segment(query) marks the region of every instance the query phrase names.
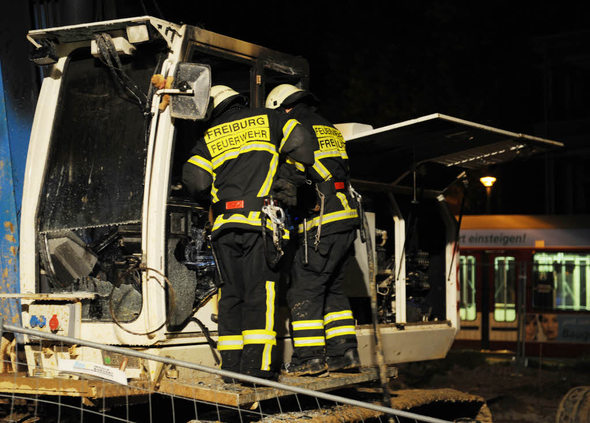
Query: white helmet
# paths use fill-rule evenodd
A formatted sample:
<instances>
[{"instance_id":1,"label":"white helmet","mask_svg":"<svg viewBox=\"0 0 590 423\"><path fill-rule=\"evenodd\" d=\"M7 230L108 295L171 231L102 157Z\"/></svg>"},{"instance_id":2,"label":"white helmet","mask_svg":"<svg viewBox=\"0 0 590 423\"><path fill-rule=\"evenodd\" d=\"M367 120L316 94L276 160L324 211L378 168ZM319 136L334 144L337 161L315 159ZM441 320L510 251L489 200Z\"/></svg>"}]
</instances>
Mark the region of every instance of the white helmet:
<instances>
[{"instance_id":1,"label":"white helmet","mask_svg":"<svg viewBox=\"0 0 590 423\"><path fill-rule=\"evenodd\" d=\"M217 108L221 103L230 98L236 96L241 96L238 92L227 86L223 85L216 85L211 87L210 91L210 95L213 99L213 109Z\"/></svg>"},{"instance_id":2,"label":"white helmet","mask_svg":"<svg viewBox=\"0 0 590 423\"><path fill-rule=\"evenodd\" d=\"M288 106L301 99L307 97L311 97L314 101L318 100L309 92L290 84L281 84L272 89L268 95L265 104L266 108L275 109L281 106Z\"/></svg>"}]
</instances>

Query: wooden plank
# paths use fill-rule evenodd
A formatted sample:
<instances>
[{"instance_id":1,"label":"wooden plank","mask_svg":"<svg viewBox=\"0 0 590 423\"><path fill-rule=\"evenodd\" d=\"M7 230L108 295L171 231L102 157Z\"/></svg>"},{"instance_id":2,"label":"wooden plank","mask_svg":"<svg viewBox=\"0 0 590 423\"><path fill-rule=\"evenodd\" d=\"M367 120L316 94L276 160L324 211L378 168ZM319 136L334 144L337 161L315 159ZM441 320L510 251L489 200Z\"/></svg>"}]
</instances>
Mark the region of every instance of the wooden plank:
<instances>
[{"instance_id":1,"label":"wooden plank","mask_svg":"<svg viewBox=\"0 0 590 423\"><path fill-rule=\"evenodd\" d=\"M146 381L131 381L129 386L120 385L105 381L93 379L76 379L31 377L25 374L0 374L0 392L36 395L58 395L74 397L84 397L88 399L139 396L157 392L195 400L232 406L242 406L273 398L294 395L291 391L262 386L249 387L231 383L224 383L220 377L209 373L186 369L181 369L176 378L164 377L157 384L157 389L153 390L153 385ZM327 377L295 377L282 375L279 380L280 383L312 390L327 391L348 387L378 379L377 368L365 368L357 372L331 372ZM395 375L397 369L389 368L389 377Z\"/></svg>"},{"instance_id":2,"label":"wooden plank","mask_svg":"<svg viewBox=\"0 0 590 423\"><path fill-rule=\"evenodd\" d=\"M75 397L84 397L93 399L98 398L103 398L144 395L148 393L143 386L128 386L120 385L100 380L79 379L49 378L31 377L26 375L4 374L0 374L0 392L24 394L49 395L57 395Z\"/></svg>"},{"instance_id":3,"label":"wooden plank","mask_svg":"<svg viewBox=\"0 0 590 423\"><path fill-rule=\"evenodd\" d=\"M293 395L294 392L262 386L254 388L235 384L225 384L220 377L206 373L195 371L184 371L176 380L164 378L160 383L158 391L164 393L208 402L234 406L242 406L260 401L284 396ZM288 385L319 391L329 391L379 379L377 369L373 368L366 368L356 373L350 372L332 372L326 377L296 377L281 375L279 382ZM395 374L396 368L390 368L389 377Z\"/></svg>"},{"instance_id":4,"label":"wooden plank","mask_svg":"<svg viewBox=\"0 0 590 423\"><path fill-rule=\"evenodd\" d=\"M391 405L392 409L414 412L424 407L428 408L428 415L441 418L450 406L457 415L460 415L475 417L480 423L491 423L492 420L484 398L447 388L439 389L413 389L399 390L392 392ZM400 421L392 416L387 416L380 412L357 406L341 404L321 408L282 412L278 414L272 414L264 417L255 423L305 423L310 422L337 423L371 421ZM365 388L351 389L342 396L355 399L376 405L381 405L382 398L380 388ZM457 412L459 409L465 413Z\"/></svg>"}]
</instances>

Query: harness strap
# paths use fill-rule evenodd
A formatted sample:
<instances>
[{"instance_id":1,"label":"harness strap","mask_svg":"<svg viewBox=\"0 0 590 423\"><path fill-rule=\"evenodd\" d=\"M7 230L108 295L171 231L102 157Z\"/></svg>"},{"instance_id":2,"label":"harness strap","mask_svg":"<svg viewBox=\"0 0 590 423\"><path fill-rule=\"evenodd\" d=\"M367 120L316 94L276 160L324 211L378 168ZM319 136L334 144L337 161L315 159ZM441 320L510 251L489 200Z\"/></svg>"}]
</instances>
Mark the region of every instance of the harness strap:
<instances>
[{"instance_id":1,"label":"harness strap","mask_svg":"<svg viewBox=\"0 0 590 423\"><path fill-rule=\"evenodd\" d=\"M316 183L316 191L318 196L320 209L319 220L315 237L314 246L315 250L317 251L320 242L321 236L322 221L324 212L326 198L334 195L338 192L346 192L350 184L346 181L336 181L331 179L323 182Z\"/></svg>"},{"instance_id":2,"label":"harness strap","mask_svg":"<svg viewBox=\"0 0 590 423\"><path fill-rule=\"evenodd\" d=\"M324 212L326 195L320 191L320 190L316 184L316 190L318 195L320 206L319 216L319 220L315 236L314 247L317 252L319 245L321 237L321 233L323 216Z\"/></svg>"}]
</instances>

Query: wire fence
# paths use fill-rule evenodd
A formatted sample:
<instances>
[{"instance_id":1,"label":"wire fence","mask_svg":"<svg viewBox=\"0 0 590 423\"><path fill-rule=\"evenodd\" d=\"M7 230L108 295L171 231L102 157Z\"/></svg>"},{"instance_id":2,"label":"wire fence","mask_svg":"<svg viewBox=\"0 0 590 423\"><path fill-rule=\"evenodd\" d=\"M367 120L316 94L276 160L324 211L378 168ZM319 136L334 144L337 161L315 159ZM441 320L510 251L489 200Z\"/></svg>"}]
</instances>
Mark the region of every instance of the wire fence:
<instances>
[{"instance_id":1,"label":"wire fence","mask_svg":"<svg viewBox=\"0 0 590 423\"><path fill-rule=\"evenodd\" d=\"M357 374L344 375L355 388L341 388L331 393L308 389L311 380L322 389L330 389L330 377L322 378L291 378L289 384L276 382L166 357L162 357L128 348L124 348L3 324L3 333L28 335L26 346L12 341L10 347L4 346L4 353L10 351L3 363L5 372L0 375L0 422L196 422L255 422L312 421L335 422L349 421L362 422L418 422L447 423L451 421L410 412L381 405L382 391L369 383L357 383L376 379L376 369L365 369ZM141 376L116 383L110 375L96 377L104 366L96 365L92 374L85 373L84 365L74 361L73 367L65 369L60 356L76 354L76 348L91 348L118 359L120 369L131 362L140 363L144 370L155 364L157 369L154 377Z\"/></svg>"}]
</instances>

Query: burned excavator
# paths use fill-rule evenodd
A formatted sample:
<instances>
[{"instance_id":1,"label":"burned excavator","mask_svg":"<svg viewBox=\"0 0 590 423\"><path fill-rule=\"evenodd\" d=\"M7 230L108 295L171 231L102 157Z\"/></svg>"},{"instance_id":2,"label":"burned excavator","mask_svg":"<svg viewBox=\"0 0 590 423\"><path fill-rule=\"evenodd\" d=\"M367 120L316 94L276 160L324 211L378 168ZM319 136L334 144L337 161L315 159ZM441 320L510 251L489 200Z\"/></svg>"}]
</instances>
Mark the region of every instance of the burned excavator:
<instances>
[{"instance_id":1,"label":"burned excavator","mask_svg":"<svg viewBox=\"0 0 590 423\"><path fill-rule=\"evenodd\" d=\"M251 107L260 107L270 89L285 82L307 89L310 76L307 60L188 25L180 25L147 16L31 31L26 35L35 48L30 58L45 71L29 144L21 214L19 292L2 295L20 303L23 327L53 334L73 337L215 367L220 362L215 346L218 272L208 240L208 208L191 198L181 183L181 167L205 126L211 84L228 84L249 99ZM458 328L458 222L445 200L450 186L463 185L470 170L562 146L557 142L507 131L437 113L379 128L359 123L337 124L346 140L352 173L352 184L363 197L368 243L355 242L355 258L347 271L346 289L356 318L361 362L365 368L446 357ZM159 389L165 389L161 365L128 359L89 347L64 348L60 343L23 338L28 374L17 385L33 375L49 378L63 377L59 362L71 359L123 369L127 380L158 381ZM279 297L281 321L278 337L285 361L291 354L288 313ZM380 378L376 373L351 376L311 389L326 390ZM222 388L212 384L207 394L196 395L205 401ZM190 387L193 382L179 375L175 382Z\"/></svg>"}]
</instances>

